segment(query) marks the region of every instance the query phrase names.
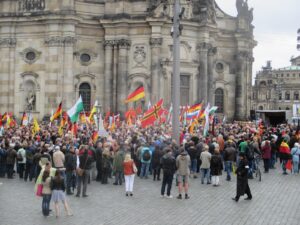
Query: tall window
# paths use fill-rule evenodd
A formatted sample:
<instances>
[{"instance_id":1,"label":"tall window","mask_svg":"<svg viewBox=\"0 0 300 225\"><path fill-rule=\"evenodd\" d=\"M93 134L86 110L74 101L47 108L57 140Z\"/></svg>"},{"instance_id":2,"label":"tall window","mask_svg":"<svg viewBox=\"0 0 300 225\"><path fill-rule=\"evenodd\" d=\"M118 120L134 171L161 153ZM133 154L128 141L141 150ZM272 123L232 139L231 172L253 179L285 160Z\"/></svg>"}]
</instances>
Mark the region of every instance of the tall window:
<instances>
[{"instance_id":1,"label":"tall window","mask_svg":"<svg viewBox=\"0 0 300 225\"><path fill-rule=\"evenodd\" d=\"M294 100L299 100L299 93L300 92L296 91L294 93Z\"/></svg>"},{"instance_id":2,"label":"tall window","mask_svg":"<svg viewBox=\"0 0 300 225\"><path fill-rule=\"evenodd\" d=\"M79 87L79 95L81 95L84 107L85 112L86 111L90 111L91 103L91 86L87 83L82 83Z\"/></svg>"},{"instance_id":3,"label":"tall window","mask_svg":"<svg viewBox=\"0 0 300 225\"><path fill-rule=\"evenodd\" d=\"M279 97L278 95L279 100L282 100L282 93L279 93Z\"/></svg>"},{"instance_id":4,"label":"tall window","mask_svg":"<svg viewBox=\"0 0 300 225\"><path fill-rule=\"evenodd\" d=\"M216 88L215 95L215 105L218 107L217 112L218 113L223 113L224 111L224 93L223 89L219 88L217 90Z\"/></svg>"},{"instance_id":5,"label":"tall window","mask_svg":"<svg viewBox=\"0 0 300 225\"><path fill-rule=\"evenodd\" d=\"M291 92L287 91L285 93L285 100L290 100L290 93Z\"/></svg>"},{"instance_id":6,"label":"tall window","mask_svg":"<svg viewBox=\"0 0 300 225\"><path fill-rule=\"evenodd\" d=\"M190 76L188 75L180 75L180 105L185 106L185 105L189 105L189 101L190 83ZM171 87L173 87L173 79L171 79ZM172 90L173 91L173 88L171 88L171 92ZM173 96L173 92L172 92L172 96Z\"/></svg>"}]
</instances>

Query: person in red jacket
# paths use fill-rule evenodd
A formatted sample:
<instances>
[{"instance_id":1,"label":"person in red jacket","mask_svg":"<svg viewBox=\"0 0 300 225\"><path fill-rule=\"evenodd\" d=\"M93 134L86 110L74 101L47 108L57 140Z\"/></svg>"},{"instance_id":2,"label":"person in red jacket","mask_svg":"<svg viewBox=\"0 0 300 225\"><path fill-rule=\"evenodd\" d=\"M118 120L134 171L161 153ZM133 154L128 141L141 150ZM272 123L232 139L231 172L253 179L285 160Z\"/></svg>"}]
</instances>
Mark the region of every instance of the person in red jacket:
<instances>
[{"instance_id":1,"label":"person in red jacket","mask_svg":"<svg viewBox=\"0 0 300 225\"><path fill-rule=\"evenodd\" d=\"M130 154L126 154L125 157L123 164L125 180L125 182L126 196L131 195L129 196L133 196L133 187L135 174L137 171L137 169L134 162L131 158L131 156Z\"/></svg>"},{"instance_id":2,"label":"person in red jacket","mask_svg":"<svg viewBox=\"0 0 300 225\"><path fill-rule=\"evenodd\" d=\"M264 145L263 146L261 150L262 152L262 156L264 164L264 167L265 171L263 172L268 173L269 171L270 164L271 154L271 148L270 141L266 140Z\"/></svg>"}]
</instances>

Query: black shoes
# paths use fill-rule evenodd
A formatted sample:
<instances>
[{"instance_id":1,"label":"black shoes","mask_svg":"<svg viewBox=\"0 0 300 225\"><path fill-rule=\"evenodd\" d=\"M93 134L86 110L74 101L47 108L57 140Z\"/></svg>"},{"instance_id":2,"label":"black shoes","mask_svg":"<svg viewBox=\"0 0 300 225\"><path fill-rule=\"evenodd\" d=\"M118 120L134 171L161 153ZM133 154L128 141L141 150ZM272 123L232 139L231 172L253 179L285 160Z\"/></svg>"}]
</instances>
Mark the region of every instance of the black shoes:
<instances>
[{"instance_id":1,"label":"black shoes","mask_svg":"<svg viewBox=\"0 0 300 225\"><path fill-rule=\"evenodd\" d=\"M251 200L252 198L253 197L248 197L243 200Z\"/></svg>"},{"instance_id":2,"label":"black shoes","mask_svg":"<svg viewBox=\"0 0 300 225\"><path fill-rule=\"evenodd\" d=\"M86 195L81 196L84 197L88 197L88 195L84 194Z\"/></svg>"},{"instance_id":3,"label":"black shoes","mask_svg":"<svg viewBox=\"0 0 300 225\"><path fill-rule=\"evenodd\" d=\"M177 199L182 199L182 195L180 193L177 197Z\"/></svg>"},{"instance_id":4,"label":"black shoes","mask_svg":"<svg viewBox=\"0 0 300 225\"><path fill-rule=\"evenodd\" d=\"M232 198L232 200L233 200L237 202L238 202L238 199L236 198Z\"/></svg>"},{"instance_id":5,"label":"black shoes","mask_svg":"<svg viewBox=\"0 0 300 225\"><path fill-rule=\"evenodd\" d=\"M189 199L190 198L188 194L185 194L185 199Z\"/></svg>"}]
</instances>

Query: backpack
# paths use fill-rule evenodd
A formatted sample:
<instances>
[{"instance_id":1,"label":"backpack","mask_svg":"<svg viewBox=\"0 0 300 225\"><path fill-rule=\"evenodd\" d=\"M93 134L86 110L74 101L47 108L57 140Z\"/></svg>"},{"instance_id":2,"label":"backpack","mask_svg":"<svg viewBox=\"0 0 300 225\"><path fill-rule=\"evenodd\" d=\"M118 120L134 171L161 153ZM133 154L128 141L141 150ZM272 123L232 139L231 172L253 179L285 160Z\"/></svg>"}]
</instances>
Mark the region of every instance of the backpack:
<instances>
[{"instance_id":1,"label":"backpack","mask_svg":"<svg viewBox=\"0 0 300 225\"><path fill-rule=\"evenodd\" d=\"M23 161L23 158L21 153L19 152L17 155L17 161Z\"/></svg>"},{"instance_id":2,"label":"backpack","mask_svg":"<svg viewBox=\"0 0 300 225\"><path fill-rule=\"evenodd\" d=\"M250 143L247 147L246 152L246 156L248 160L253 160L254 158L254 148L252 143Z\"/></svg>"},{"instance_id":3,"label":"backpack","mask_svg":"<svg viewBox=\"0 0 300 225\"><path fill-rule=\"evenodd\" d=\"M152 158L151 157L149 150L148 149L144 151L143 156L143 161L148 161Z\"/></svg>"}]
</instances>

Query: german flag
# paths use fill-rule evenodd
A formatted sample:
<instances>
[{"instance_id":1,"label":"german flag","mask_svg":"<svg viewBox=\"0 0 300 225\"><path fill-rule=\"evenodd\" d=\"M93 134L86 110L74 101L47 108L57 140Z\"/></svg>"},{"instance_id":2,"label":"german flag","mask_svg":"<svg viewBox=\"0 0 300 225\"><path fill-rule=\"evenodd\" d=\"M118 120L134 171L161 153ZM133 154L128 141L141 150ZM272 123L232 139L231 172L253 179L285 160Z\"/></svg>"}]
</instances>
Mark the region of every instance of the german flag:
<instances>
[{"instance_id":1,"label":"german flag","mask_svg":"<svg viewBox=\"0 0 300 225\"><path fill-rule=\"evenodd\" d=\"M97 142L99 136L97 131L94 131L92 135L92 140L94 144Z\"/></svg>"},{"instance_id":2,"label":"german flag","mask_svg":"<svg viewBox=\"0 0 300 225\"><path fill-rule=\"evenodd\" d=\"M189 113L197 111L200 111L202 108L202 103L199 103L192 105L188 110Z\"/></svg>"},{"instance_id":3,"label":"german flag","mask_svg":"<svg viewBox=\"0 0 300 225\"><path fill-rule=\"evenodd\" d=\"M154 106L144 113L144 115L141 121L141 124L143 128L147 127L147 126L151 125L162 115L163 111L164 111L162 107L163 101L163 99L161 99L161 100L154 105Z\"/></svg>"},{"instance_id":4,"label":"german flag","mask_svg":"<svg viewBox=\"0 0 300 225\"><path fill-rule=\"evenodd\" d=\"M52 122L56 119L60 117L62 114L62 102L61 102L58 107L55 113L51 116L50 121Z\"/></svg>"},{"instance_id":5,"label":"german flag","mask_svg":"<svg viewBox=\"0 0 300 225\"><path fill-rule=\"evenodd\" d=\"M140 99L145 97L145 93L144 88L145 87L141 86L139 87L129 95L128 96L126 100L125 99L125 103L134 102L139 100Z\"/></svg>"}]
</instances>

